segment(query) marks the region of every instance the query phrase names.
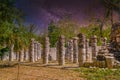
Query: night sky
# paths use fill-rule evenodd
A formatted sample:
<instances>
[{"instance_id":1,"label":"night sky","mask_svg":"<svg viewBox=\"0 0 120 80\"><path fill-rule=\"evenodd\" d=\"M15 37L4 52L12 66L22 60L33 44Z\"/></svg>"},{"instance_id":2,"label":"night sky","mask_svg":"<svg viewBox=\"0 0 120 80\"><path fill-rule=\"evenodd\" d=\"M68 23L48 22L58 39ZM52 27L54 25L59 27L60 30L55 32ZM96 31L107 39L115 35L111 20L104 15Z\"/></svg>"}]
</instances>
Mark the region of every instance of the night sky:
<instances>
[{"instance_id":1,"label":"night sky","mask_svg":"<svg viewBox=\"0 0 120 80\"><path fill-rule=\"evenodd\" d=\"M48 23L52 20L57 21L60 19L62 19L65 15L69 16L72 20L77 21L79 24L84 25L88 24L89 19L93 17L98 17L98 18L104 15L104 8L102 3L101 0L17 0L17 7L21 9L25 13L26 17L26 19L25 17L26 23L31 23L35 24L41 28L42 29L46 27L47 27Z\"/></svg>"}]
</instances>

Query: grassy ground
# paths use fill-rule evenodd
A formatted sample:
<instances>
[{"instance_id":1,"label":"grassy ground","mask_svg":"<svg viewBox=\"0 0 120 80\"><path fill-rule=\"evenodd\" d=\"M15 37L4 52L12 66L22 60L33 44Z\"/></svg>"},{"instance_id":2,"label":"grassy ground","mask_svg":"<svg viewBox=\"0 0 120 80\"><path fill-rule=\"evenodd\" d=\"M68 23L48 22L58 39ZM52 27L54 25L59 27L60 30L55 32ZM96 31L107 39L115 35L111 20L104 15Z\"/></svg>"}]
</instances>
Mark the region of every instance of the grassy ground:
<instances>
[{"instance_id":1,"label":"grassy ground","mask_svg":"<svg viewBox=\"0 0 120 80\"><path fill-rule=\"evenodd\" d=\"M67 64L64 66L59 66L55 63L51 63L48 65L43 65L43 64L38 62L33 64L34 63L20 63L18 67L18 64L16 62L12 62L12 63L7 62L1 63L0 61L0 80L120 80L120 69L111 69L95 68L79 68L78 65L74 64Z\"/></svg>"},{"instance_id":2,"label":"grassy ground","mask_svg":"<svg viewBox=\"0 0 120 80\"><path fill-rule=\"evenodd\" d=\"M88 79L86 80L120 80L120 69L111 69L97 68L81 68L77 69L74 69L74 71L78 72L82 75L80 76Z\"/></svg>"}]
</instances>

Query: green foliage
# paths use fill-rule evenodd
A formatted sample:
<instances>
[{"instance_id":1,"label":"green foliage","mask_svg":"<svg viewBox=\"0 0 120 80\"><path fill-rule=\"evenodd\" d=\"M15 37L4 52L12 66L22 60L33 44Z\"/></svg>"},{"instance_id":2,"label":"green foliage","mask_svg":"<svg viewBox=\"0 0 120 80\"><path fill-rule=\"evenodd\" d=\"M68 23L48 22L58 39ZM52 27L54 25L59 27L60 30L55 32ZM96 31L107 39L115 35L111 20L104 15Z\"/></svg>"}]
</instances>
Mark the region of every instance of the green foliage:
<instances>
[{"instance_id":1,"label":"green foliage","mask_svg":"<svg viewBox=\"0 0 120 80\"><path fill-rule=\"evenodd\" d=\"M8 46L6 47L12 47L10 46L14 44L15 48L14 49L15 51L19 51L24 48L25 49L27 49L29 45L30 40L31 38L35 38L37 37L34 32L36 28L37 27L33 25L27 26L23 25L23 23L21 22L23 18L23 15L20 10L15 7L15 4L16 0L0 0L0 45L2 50L4 46L2 45L5 44ZM1 52L2 54L4 53L2 52Z\"/></svg>"},{"instance_id":2,"label":"green foliage","mask_svg":"<svg viewBox=\"0 0 120 80\"><path fill-rule=\"evenodd\" d=\"M120 76L120 69L115 70L109 69L93 68L78 68L80 69L76 69L74 70L78 72L82 75L80 76L83 77L87 79L88 80L109 80L107 79L112 80L119 80Z\"/></svg>"},{"instance_id":3,"label":"green foliage","mask_svg":"<svg viewBox=\"0 0 120 80\"><path fill-rule=\"evenodd\" d=\"M20 10L15 7L15 4L16 0L0 0L0 23L5 22L6 21L10 23L17 22L22 20L22 18L21 18L23 15Z\"/></svg>"},{"instance_id":4,"label":"green foliage","mask_svg":"<svg viewBox=\"0 0 120 80\"><path fill-rule=\"evenodd\" d=\"M96 35L98 39L98 45L102 44L101 43L101 38L100 40L101 36L100 31L100 27L98 25L92 24L86 27L81 27L80 29L80 33L86 34L85 35L86 37L90 39L93 35ZM106 25L108 26L104 28L102 32L104 38L105 36L108 40L109 42L110 33L111 29L110 26Z\"/></svg>"},{"instance_id":5,"label":"green foliage","mask_svg":"<svg viewBox=\"0 0 120 80\"><path fill-rule=\"evenodd\" d=\"M48 27L48 36L50 40L51 47L54 47L56 42L58 41L58 38L60 34L59 28L52 22L51 22Z\"/></svg>"},{"instance_id":6,"label":"green foliage","mask_svg":"<svg viewBox=\"0 0 120 80\"><path fill-rule=\"evenodd\" d=\"M7 55L4 53L9 52L9 47L5 47L5 48L0 49L0 57L2 57L3 55Z\"/></svg>"},{"instance_id":7,"label":"green foliage","mask_svg":"<svg viewBox=\"0 0 120 80\"><path fill-rule=\"evenodd\" d=\"M78 33L79 28L78 24L71 20L72 19L66 18L61 20L57 23L57 25L60 29L60 34L64 35L66 38L67 39L69 39L75 37Z\"/></svg>"}]
</instances>

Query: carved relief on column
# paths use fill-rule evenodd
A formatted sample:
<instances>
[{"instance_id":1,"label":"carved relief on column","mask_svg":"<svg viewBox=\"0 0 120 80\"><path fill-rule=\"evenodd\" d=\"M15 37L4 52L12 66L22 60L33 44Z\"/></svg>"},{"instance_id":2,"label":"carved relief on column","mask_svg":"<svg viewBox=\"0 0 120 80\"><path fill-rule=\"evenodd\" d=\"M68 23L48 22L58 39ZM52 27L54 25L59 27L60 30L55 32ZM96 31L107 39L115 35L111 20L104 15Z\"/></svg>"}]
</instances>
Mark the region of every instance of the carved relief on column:
<instances>
[{"instance_id":1,"label":"carved relief on column","mask_svg":"<svg viewBox=\"0 0 120 80\"><path fill-rule=\"evenodd\" d=\"M44 64L48 64L48 60L50 48L49 38L47 37L45 37L44 49L44 53L43 56L44 54L43 58L43 62Z\"/></svg>"},{"instance_id":2,"label":"carved relief on column","mask_svg":"<svg viewBox=\"0 0 120 80\"><path fill-rule=\"evenodd\" d=\"M78 39L79 38L75 37L73 39L73 63L78 63Z\"/></svg>"},{"instance_id":3,"label":"carved relief on column","mask_svg":"<svg viewBox=\"0 0 120 80\"><path fill-rule=\"evenodd\" d=\"M37 41L35 41L34 44L34 60L37 61Z\"/></svg>"},{"instance_id":4,"label":"carved relief on column","mask_svg":"<svg viewBox=\"0 0 120 80\"><path fill-rule=\"evenodd\" d=\"M30 62L35 62L34 57L34 39L32 38L31 40L29 54L30 52L29 58L30 56Z\"/></svg>"},{"instance_id":5,"label":"carved relief on column","mask_svg":"<svg viewBox=\"0 0 120 80\"><path fill-rule=\"evenodd\" d=\"M91 43L92 53L92 58L96 57L97 55L97 36L94 35L91 39Z\"/></svg>"},{"instance_id":6,"label":"carved relief on column","mask_svg":"<svg viewBox=\"0 0 120 80\"><path fill-rule=\"evenodd\" d=\"M58 59L59 65L64 65L65 63L65 38L62 34L59 39L59 61Z\"/></svg>"},{"instance_id":7,"label":"carved relief on column","mask_svg":"<svg viewBox=\"0 0 120 80\"><path fill-rule=\"evenodd\" d=\"M89 46L89 39L86 39L85 42L86 54L86 61L89 62L90 61L90 57Z\"/></svg>"},{"instance_id":8,"label":"carved relief on column","mask_svg":"<svg viewBox=\"0 0 120 80\"><path fill-rule=\"evenodd\" d=\"M85 48L85 37L82 33L78 34L79 40L78 48L79 46L79 52L78 57L79 55L78 61L79 59L79 65L80 67L84 66L84 62L86 61L86 57Z\"/></svg>"},{"instance_id":9,"label":"carved relief on column","mask_svg":"<svg viewBox=\"0 0 120 80\"><path fill-rule=\"evenodd\" d=\"M70 53L69 52L70 56L70 62L73 62L73 40L70 40L69 43L69 51Z\"/></svg>"},{"instance_id":10,"label":"carved relief on column","mask_svg":"<svg viewBox=\"0 0 120 80\"><path fill-rule=\"evenodd\" d=\"M40 59L41 59L41 45L38 41L37 46L37 58Z\"/></svg>"}]
</instances>

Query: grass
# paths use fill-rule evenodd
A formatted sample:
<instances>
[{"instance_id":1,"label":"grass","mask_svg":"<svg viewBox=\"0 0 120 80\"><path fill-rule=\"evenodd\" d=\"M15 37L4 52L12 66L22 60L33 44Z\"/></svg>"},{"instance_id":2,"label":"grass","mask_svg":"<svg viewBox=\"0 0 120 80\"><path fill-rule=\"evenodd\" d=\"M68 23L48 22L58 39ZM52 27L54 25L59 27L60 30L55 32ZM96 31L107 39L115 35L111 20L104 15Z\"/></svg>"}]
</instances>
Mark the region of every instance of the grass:
<instances>
[{"instance_id":1,"label":"grass","mask_svg":"<svg viewBox=\"0 0 120 80\"><path fill-rule=\"evenodd\" d=\"M88 80L120 80L120 69L111 69L97 68L78 68L80 69L75 69L74 71L78 72L83 75L80 76L83 77L87 79Z\"/></svg>"}]
</instances>

